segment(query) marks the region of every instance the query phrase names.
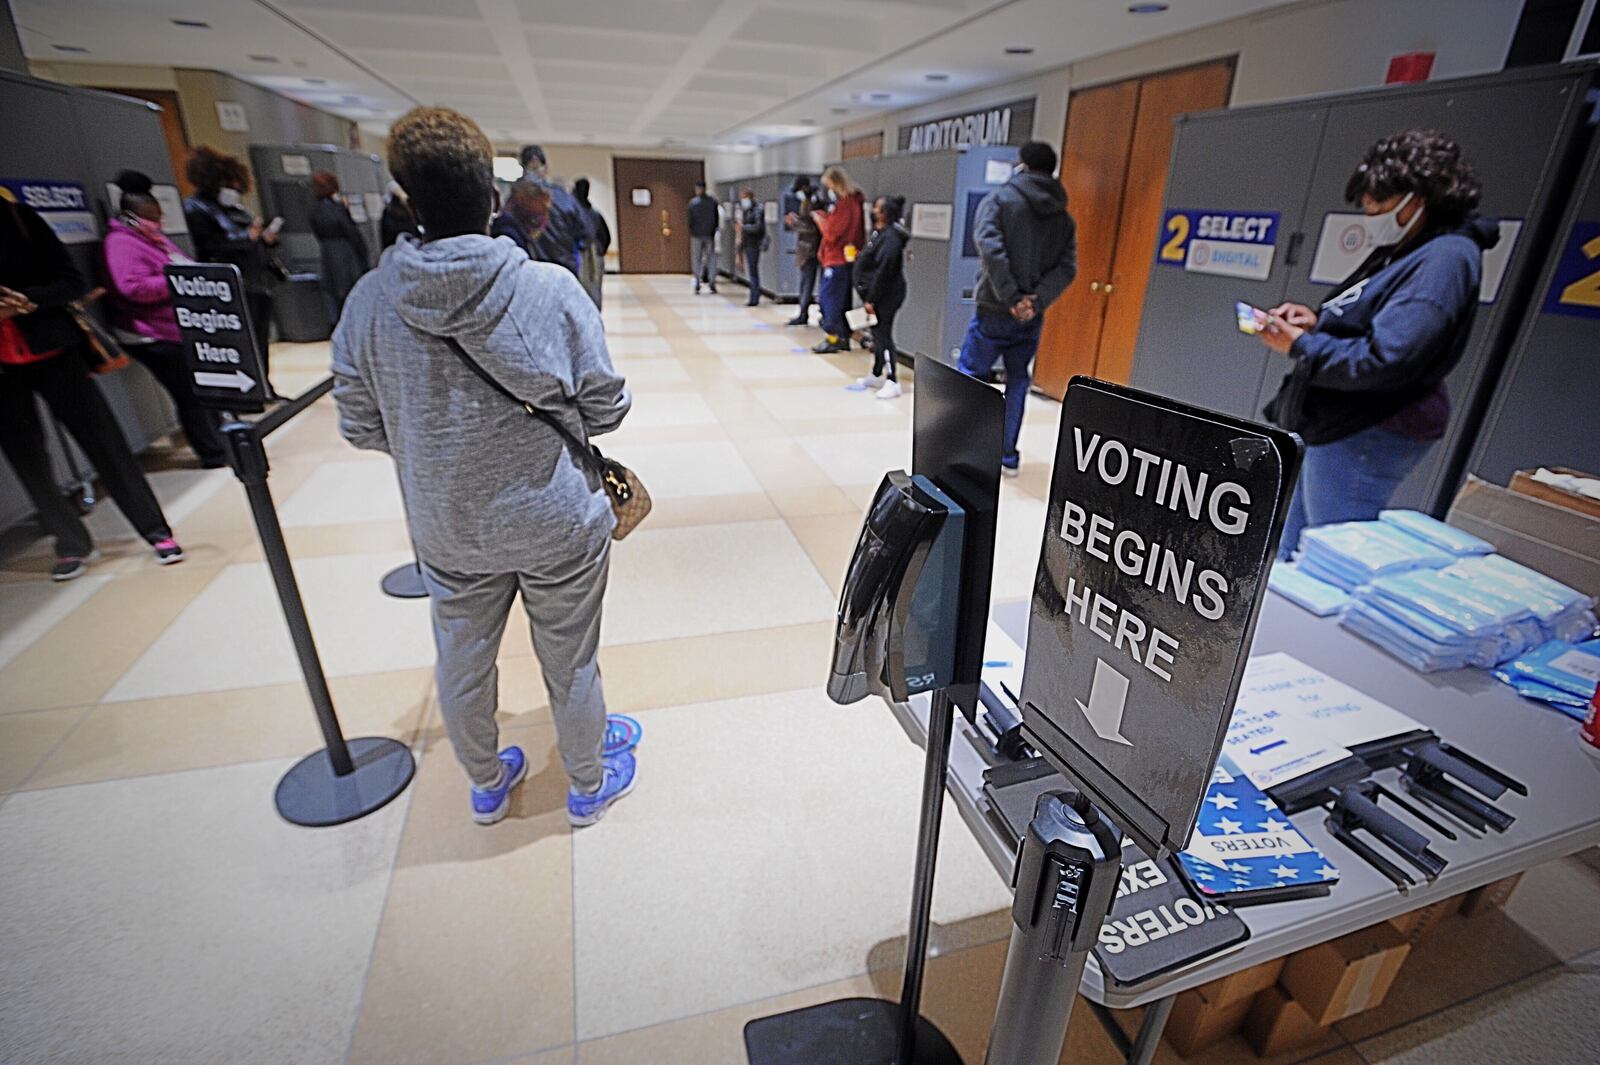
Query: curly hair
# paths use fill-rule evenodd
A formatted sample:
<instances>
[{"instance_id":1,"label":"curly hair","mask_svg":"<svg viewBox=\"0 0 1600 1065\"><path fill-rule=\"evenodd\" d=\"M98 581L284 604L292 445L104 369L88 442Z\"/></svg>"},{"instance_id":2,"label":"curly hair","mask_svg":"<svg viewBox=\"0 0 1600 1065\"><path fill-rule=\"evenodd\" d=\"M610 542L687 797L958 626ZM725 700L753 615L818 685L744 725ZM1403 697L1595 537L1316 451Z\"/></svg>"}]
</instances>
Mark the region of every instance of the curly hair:
<instances>
[{"instance_id":1,"label":"curly hair","mask_svg":"<svg viewBox=\"0 0 1600 1065\"><path fill-rule=\"evenodd\" d=\"M1481 183L1473 167L1463 159L1459 145L1438 130L1409 129L1383 139L1371 146L1345 186L1345 196L1348 203L1359 204L1363 195L1379 201L1410 193L1426 201L1430 225L1448 227L1459 224L1475 210L1481 199Z\"/></svg>"},{"instance_id":2,"label":"curly hair","mask_svg":"<svg viewBox=\"0 0 1600 1065\"><path fill-rule=\"evenodd\" d=\"M493 148L488 138L471 118L444 107L417 107L406 113L392 126L388 141L388 165L431 238L486 231L494 187Z\"/></svg>"},{"instance_id":3,"label":"curly hair","mask_svg":"<svg viewBox=\"0 0 1600 1065\"><path fill-rule=\"evenodd\" d=\"M251 186L249 170L240 159L203 145L194 150L187 162L185 169L188 180L204 197L215 198L219 190L225 186L236 188L243 192L248 192Z\"/></svg>"}]
</instances>

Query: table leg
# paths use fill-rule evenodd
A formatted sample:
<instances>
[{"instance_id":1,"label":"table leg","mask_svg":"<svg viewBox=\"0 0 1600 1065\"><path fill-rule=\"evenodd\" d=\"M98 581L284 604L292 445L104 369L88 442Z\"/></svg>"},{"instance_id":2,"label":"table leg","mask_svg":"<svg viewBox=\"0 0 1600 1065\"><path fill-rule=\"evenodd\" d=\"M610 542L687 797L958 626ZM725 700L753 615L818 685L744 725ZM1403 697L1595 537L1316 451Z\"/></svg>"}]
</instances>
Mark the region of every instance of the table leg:
<instances>
[{"instance_id":1,"label":"table leg","mask_svg":"<svg viewBox=\"0 0 1600 1065\"><path fill-rule=\"evenodd\" d=\"M1154 1059L1165 1027L1175 1002L1175 995L1157 1000L1148 1006L1139 1030L1133 1041L1127 1057L1127 1065L1149 1065Z\"/></svg>"}]
</instances>

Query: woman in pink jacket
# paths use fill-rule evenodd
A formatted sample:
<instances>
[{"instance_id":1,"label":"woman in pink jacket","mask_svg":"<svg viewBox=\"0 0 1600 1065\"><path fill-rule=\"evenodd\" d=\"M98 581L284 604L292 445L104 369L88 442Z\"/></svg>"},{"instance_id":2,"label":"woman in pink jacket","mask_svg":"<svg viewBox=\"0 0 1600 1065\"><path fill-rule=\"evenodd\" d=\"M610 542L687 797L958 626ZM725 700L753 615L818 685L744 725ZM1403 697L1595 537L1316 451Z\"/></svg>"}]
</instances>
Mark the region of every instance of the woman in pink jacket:
<instances>
[{"instance_id":1,"label":"woman in pink jacket","mask_svg":"<svg viewBox=\"0 0 1600 1065\"><path fill-rule=\"evenodd\" d=\"M126 351L156 377L175 403L185 436L205 469L225 466L226 456L215 414L198 403L182 350L171 294L162 268L170 262L190 260L162 231L162 208L151 193L151 179L135 171L124 171L116 181L122 191L119 214L110 221L104 247L107 273L113 293L114 320Z\"/></svg>"}]
</instances>

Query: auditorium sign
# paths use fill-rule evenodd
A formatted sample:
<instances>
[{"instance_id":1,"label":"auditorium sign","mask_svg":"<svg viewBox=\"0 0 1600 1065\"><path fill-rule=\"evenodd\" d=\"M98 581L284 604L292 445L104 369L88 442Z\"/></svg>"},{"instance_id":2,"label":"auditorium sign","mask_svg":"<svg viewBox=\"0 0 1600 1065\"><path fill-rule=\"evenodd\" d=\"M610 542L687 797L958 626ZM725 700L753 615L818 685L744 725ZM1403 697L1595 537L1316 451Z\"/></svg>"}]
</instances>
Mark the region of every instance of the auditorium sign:
<instances>
[{"instance_id":1,"label":"auditorium sign","mask_svg":"<svg viewBox=\"0 0 1600 1065\"><path fill-rule=\"evenodd\" d=\"M910 153L962 149L978 146L1005 145L1019 146L1032 139L1036 98L1025 98L982 109L898 127L898 151Z\"/></svg>"}]
</instances>

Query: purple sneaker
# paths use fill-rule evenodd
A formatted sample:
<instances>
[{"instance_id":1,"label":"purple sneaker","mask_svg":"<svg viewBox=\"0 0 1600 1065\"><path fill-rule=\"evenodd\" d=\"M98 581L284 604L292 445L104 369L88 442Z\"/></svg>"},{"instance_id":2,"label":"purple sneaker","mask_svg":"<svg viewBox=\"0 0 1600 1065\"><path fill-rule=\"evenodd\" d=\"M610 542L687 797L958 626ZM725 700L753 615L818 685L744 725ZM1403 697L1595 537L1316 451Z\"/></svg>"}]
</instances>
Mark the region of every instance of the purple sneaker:
<instances>
[{"instance_id":1,"label":"purple sneaker","mask_svg":"<svg viewBox=\"0 0 1600 1065\"><path fill-rule=\"evenodd\" d=\"M602 818L609 806L632 791L636 778L636 762L633 753L623 753L618 755L604 758L604 776L602 784L598 791L592 794L585 794L569 788L567 804L570 823L576 828L594 824Z\"/></svg>"},{"instance_id":2,"label":"purple sneaker","mask_svg":"<svg viewBox=\"0 0 1600 1065\"><path fill-rule=\"evenodd\" d=\"M471 789L472 816L475 822L481 825L491 825L503 819L509 811L509 793L522 782L528 772L524 753L520 747L512 745L499 752L498 756L502 767L500 785L486 790L475 785Z\"/></svg>"}]
</instances>

